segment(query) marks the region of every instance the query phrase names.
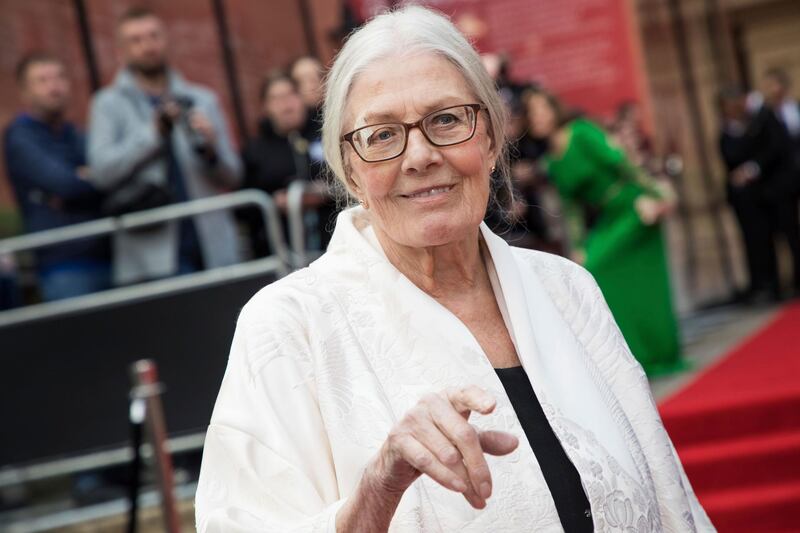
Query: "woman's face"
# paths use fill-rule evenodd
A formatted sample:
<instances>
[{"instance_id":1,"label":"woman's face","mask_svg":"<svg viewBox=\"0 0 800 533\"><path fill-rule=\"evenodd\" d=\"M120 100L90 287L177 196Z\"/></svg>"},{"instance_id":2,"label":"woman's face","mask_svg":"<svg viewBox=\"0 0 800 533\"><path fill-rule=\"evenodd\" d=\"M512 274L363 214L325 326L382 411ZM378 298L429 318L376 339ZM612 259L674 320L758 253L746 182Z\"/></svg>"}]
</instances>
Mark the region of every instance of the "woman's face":
<instances>
[{"instance_id":1,"label":"woman's face","mask_svg":"<svg viewBox=\"0 0 800 533\"><path fill-rule=\"evenodd\" d=\"M418 127L409 131L406 151L395 159L376 163L363 162L348 143L344 143L344 155L349 174L351 191L362 201L366 203L377 231L398 244L413 247L439 246L474 236L485 215L489 196L489 175L496 156L489 133L486 111L481 111L478 115L475 135L469 140L460 144L444 147L437 147L429 143ZM344 133L365 125L387 122L415 122L430 112L453 105L478 103L461 74L449 61L435 54L422 54L409 57L392 57L378 61L357 77L351 89L345 113Z\"/></svg>"},{"instance_id":2,"label":"woman's face","mask_svg":"<svg viewBox=\"0 0 800 533\"><path fill-rule=\"evenodd\" d=\"M312 107L318 106L321 102L324 96L323 92L322 71L322 67L319 62L310 57L301 59L297 62L292 70L291 74L298 86L298 91L304 102L307 106Z\"/></svg>"},{"instance_id":3,"label":"woman's face","mask_svg":"<svg viewBox=\"0 0 800 533\"><path fill-rule=\"evenodd\" d=\"M306 111L301 98L292 83L288 80L277 80L270 85L265 96L262 110L265 116L271 120L275 128L283 133L300 129L306 120Z\"/></svg>"},{"instance_id":4,"label":"woman's face","mask_svg":"<svg viewBox=\"0 0 800 533\"><path fill-rule=\"evenodd\" d=\"M556 117L554 109L546 97L540 94L533 94L528 100L527 105L529 128L532 134L536 138L545 138L550 136L556 128Z\"/></svg>"}]
</instances>

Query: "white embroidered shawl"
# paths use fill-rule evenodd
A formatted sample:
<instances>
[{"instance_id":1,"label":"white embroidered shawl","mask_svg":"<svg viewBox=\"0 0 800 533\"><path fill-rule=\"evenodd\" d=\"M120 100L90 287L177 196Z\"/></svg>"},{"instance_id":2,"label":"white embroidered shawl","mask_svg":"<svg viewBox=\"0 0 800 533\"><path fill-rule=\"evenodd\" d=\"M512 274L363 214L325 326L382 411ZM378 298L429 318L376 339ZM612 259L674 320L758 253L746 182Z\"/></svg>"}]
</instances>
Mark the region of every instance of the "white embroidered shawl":
<instances>
[{"instance_id":1,"label":"white embroidered shawl","mask_svg":"<svg viewBox=\"0 0 800 533\"><path fill-rule=\"evenodd\" d=\"M404 495L390 527L391 532L562 532L555 506L537 462L498 377L473 336L458 318L414 285L386 259L361 207L341 213L328 252L312 265L264 288L246 305L239 318L228 365L208 431L196 501L198 532L335 532L335 514L357 484L366 464L376 453L393 424L426 393L457 385L477 384L496 396L498 407L492 415L470 417L475 427L513 432L521 442L517 450L506 457L487 457L495 488L485 510L473 510L463 497L422 476ZM557 437L580 474L590 504L596 531L653 532L715 531L692 491L659 417L645 375L629 351L592 277L577 265L553 255L510 247L485 226L480 229L495 268L518 354Z\"/></svg>"}]
</instances>

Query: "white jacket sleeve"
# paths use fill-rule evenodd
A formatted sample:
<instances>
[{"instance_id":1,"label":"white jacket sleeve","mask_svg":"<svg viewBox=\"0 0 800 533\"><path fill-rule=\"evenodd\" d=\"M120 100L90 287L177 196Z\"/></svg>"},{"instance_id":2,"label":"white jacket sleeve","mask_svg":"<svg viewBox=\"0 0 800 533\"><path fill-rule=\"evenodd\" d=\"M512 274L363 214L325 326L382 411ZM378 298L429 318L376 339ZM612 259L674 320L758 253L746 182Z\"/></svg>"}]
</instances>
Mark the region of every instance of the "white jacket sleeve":
<instances>
[{"instance_id":1,"label":"white jacket sleeve","mask_svg":"<svg viewBox=\"0 0 800 533\"><path fill-rule=\"evenodd\" d=\"M292 312L292 303L278 302L267 296L268 287L247 304L239 319L228 364L206 438L196 500L196 523L198 532L335 532L335 515L344 500L339 497L329 443L317 401L307 332L298 312Z\"/></svg>"}]
</instances>

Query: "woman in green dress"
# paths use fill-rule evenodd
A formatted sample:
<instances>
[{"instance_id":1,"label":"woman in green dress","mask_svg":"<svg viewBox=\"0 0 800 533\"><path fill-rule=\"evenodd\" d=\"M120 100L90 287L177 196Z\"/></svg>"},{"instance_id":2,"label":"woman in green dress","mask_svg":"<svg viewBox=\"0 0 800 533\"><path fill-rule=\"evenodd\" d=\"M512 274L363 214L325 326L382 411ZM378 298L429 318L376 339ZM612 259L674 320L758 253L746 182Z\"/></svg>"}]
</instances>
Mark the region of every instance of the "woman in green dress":
<instances>
[{"instance_id":1,"label":"woman in green dress","mask_svg":"<svg viewBox=\"0 0 800 533\"><path fill-rule=\"evenodd\" d=\"M566 215L574 260L583 264L595 277L631 350L650 377L667 374L686 368L681 356L678 329L672 303L665 248L660 221L675 203L668 190L649 180L629 162L622 149L614 144L603 130L587 119L566 117L559 102L551 95L537 90L528 96L527 104L530 126L535 137L549 138L550 149L545 161L547 172L559 193ZM587 230L582 215L587 212L593 213L591 227Z\"/></svg>"}]
</instances>

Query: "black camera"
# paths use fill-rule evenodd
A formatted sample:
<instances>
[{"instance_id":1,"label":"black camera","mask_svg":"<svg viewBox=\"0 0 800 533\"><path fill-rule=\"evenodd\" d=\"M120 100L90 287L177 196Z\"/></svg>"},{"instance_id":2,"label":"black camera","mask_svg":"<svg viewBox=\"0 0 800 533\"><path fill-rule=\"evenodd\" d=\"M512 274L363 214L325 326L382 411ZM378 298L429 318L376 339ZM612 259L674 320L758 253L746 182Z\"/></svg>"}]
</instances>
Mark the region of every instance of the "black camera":
<instances>
[{"instance_id":1,"label":"black camera","mask_svg":"<svg viewBox=\"0 0 800 533\"><path fill-rule=\"evenodd\" d=\"M194 100L191 96L183 95L172 95L167 99L177 104L180 108L182 113L188 113L194 106Z\"/></svg>"},{"instance_id":2,"label":"black camera","mask_svg":"<svg viewBox=\"0 0 800 533\"><path fill-rule=\"evenodd\" d=\"M179 115L173 119L167 116L165 120L169 121L168 130L172 129L173 123L182 122L186 127L187 134L195 152L202 157L211 158L213 151L204 137L192 127L189 121L189 114L194 107L195 101L191 96L170 94L162 99L162 105L167 102L174 103L180 110ZM164 112L161 117L164 117Z\"/></svg>"},{"instance_id":3,"label":"black camera","mask_svg":"<svg viewBox=\"0 0 800 533\"><path fill-rule=\"evenodd\" d=\"M171 131L175 123L181 121L187 121L188 114L194 108L194 101L192 97L181 95L174 95L171 94L160 97L158 104L159 119L164 127L165 131ZM177 106L178 110L177 116L165 109L170 105Z\"/></svg>"}]
</instances>

